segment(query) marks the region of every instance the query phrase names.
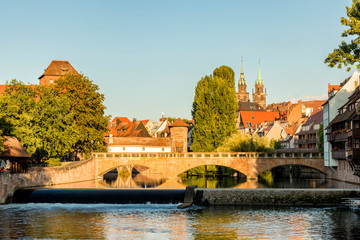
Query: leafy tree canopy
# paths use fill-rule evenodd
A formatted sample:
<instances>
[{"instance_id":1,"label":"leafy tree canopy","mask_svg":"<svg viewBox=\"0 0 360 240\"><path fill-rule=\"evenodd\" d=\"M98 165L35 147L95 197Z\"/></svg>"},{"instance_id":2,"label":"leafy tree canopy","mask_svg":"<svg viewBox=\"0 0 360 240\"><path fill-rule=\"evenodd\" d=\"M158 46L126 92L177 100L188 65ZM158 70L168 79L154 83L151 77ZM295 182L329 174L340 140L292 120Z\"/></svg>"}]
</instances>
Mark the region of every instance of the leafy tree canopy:
<instances>
[{"instance_id":1,"label":"leafy tree canopy","mask_svg":"<svg viewBox=\"0 0 360 240\"><path fill-rule=\"evenodd\" d=\"M22 144L33 157L39 159L44 157L61 156L71 151L76 139L77 133L73 124L73 116L70 110L69 98L57 98L53 89L39 86L32 86L24 85L21 81L13 80L11 82L7 82L7 86L4 95L0 97L0 107L2 114L0 120L0 127L5 135L13 136L17 137Z\"/></svg>"},{"instance_id":2,"label":"leafy tree canopy","mask_svg":"<svg viewBox=\"0 0 360 240\"><path fill-rule=\"evenodd\" d=\"M217 68L213 71L213 75L214 77L218 77L223 79L227 81L230 88L234 88L235 86L235 74L232 68L224 65Z\"/></svg>"},{"instance_id":3,"label":"leafy tree canopy","mask_svg":"<svg viewBox=\"0 0 360 240\"><path fill-rule=\"evenodd\" d=\"M235 89L229 85L227 80L219 77L209 75L211 76L206 76L200 80L196 86L192 112L193 119L195 120L195 127L193 135L192 151L204 151L209 152L213 151L223 142L226 137L231 135L235 130L235 124L237 104Z\"/></svg>"},{"instance_id":4,"label":"leafy tree canopy","mask_svg":"<svg viewBox=\"0 0 360 240\"><path fill-rule=\"evenodd\" d=\"M103 103L105 99L104 95L98 92L99 87L95 84L87 77L81 74L77 75L68 74L58 79L54 88L58 96L68 98L70 101L70 107L75 123L75 129L79 134L76 143L76 148L86 154L92 151L104 151L105 147L103 138L103 134L107 131L107 127L110 120L110 116L105 116L104 112L106 108Z\"/></svg>"},{"instance_id":5,"label":"leafy tree canopy","mask_svg":"<svg viewBox=\"0 0 360 240\"><path fill-rule=\"evenodd\" d=\"M360 0L353 0L351 7L346 7L347 17L341 17L341 24L346 26L349 28L343 32L341 36L344 37L352 37L349 43L342 41L338 48L334 49L334 51L328 55L329 56L325 59L325 63L330 67L334 67L337 66L340 70L343 66L347 67L347 71L351 71L351 67L348 65L352 65L356 64L357 69L360 69Z\"/></svg>"}]
</instances>

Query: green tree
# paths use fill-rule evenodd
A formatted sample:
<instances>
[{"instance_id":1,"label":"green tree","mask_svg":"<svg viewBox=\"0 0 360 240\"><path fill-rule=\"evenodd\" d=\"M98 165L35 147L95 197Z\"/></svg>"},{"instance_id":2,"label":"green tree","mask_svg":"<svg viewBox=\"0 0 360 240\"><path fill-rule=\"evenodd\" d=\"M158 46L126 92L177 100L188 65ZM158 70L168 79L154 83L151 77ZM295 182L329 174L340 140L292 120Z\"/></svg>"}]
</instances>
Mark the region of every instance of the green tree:
<instances>
[{"instance_id":1,"label":"green tree","mask_svg":"<svg viewBox=\"0 0 360 240\"><path fill-rule=\"evenodd\" d=\"M104 144L103 135L107 130L107 127L111 116L105 116L104 112L106 108L103 103L105 99L104 95L98 92L99 87L95 84L87 77L81 74L77 75L68 74L60 78L56 82L55 89L59 97L67 97L70 101L70 108L75 122L76 130L79 134L76 143L76 148L80 150L82 153L87 154L93 151L103 151L106 149Z\"/></svg>"},{"instance_id":2,"label":"green tree","mask_svg":"<svg viewBox=\"0 0 360 240\"><path fill-rule=\"evenodd\" d=\"M351 69L349 65L353 65L357 62L356 67L360 70L360 0L353 0L351 7L346 7L347 17L349 18L343 17L341 19L341 24L349 27L342 33L341 37L352 37L349 43L342 41L338 48L334 49L332 53L331 52L325 60L325 62L329 67L333 67L337 66L340 70L343 66L347 67L346 71L350 71Z\"/></svg>"},{"instance_id":3,"label":"green tree","mask_svg":"<svg viewBox=\"0 0 360 240\"><path fill-rule=\"evenodd\" d=\"M235 86L235 74L232 68L224 65L217 68L213 71L213 75L214 77L218 77L224 79L228 82L228 86L231 88L234 88Z\"/></svg>"},{"instance_id":4,"label":"green tree","mask_svg":"<svg viewBox=\"0 0 360 240\"><path fill-rule=\"evenodd\" d=\"M52 89L39 86L30 86L24 85L21 81L13 80L7 84L5 94L0 97L0 108L2 111L2 116L0 120L0 127L3 131L4 135L8 135L17 137L24 147L34 158L41 159L44 157L58 157L70 152L75 142L75 138L77 134L73 126L73 117L70 111L70 107L69 100L65 98L57 98L54 91Z\"/></svg>"},{"instance_id":5,"label":"green tree","mask_svg":"<svg viewBox=\"0 0 360 240\"><path fill-rule=\"evenodd\" d=\"M196 86L192 112L193 119L195 120L195 125L193 137L192 151L199 151L210 152L215 150L223 142L225 138L229 136L234 132L236 128L235 124L237 105L235 89L229 85L227 80L219 77L209 75L211 76L206 76L200 80Z\"/></svg>"}]
</instances>

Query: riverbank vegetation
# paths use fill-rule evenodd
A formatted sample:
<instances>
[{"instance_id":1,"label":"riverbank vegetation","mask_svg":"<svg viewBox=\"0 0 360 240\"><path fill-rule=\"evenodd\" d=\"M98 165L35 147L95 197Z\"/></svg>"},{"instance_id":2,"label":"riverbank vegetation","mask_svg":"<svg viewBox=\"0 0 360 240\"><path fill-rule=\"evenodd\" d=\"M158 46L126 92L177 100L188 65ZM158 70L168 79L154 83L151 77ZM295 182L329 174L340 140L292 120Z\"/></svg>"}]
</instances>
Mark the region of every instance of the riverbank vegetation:
<instances>
[{"instance_id":1,"label":"riverbank vegetation","mask_svg":"<svg viewBox=\"0 0 360 240\"><path fill-rule=\"evenodd\" d=\"M0 130L3 130L3 135L13 136L17 137L24 147L37 162L53 158L75 157L79 152L85 155L94 150L99 151L104 150L103 135L107 128L109 117L104 115L105 106L103 104L104 96L98 92L99 88L93 82L83 75L67 75L57 80L56 84L50 87L46 87L37 85L25 85L22 81L14 80L7 82L5 92L0 98L0 107L1 111L0 120Z\"/></svg>"}]
</instances>

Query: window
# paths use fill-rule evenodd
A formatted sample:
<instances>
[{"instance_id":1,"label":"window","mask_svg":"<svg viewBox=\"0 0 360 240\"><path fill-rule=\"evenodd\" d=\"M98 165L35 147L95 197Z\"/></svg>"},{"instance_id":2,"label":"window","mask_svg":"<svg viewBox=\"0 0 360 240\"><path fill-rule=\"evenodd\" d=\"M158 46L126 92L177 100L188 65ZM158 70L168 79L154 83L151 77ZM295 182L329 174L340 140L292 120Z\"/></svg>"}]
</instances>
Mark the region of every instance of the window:
<instances>
[{"instance_id":1,"label":"window","mask_svg":"<svg viewBox=\"0 0 360 240\"><path fill-rule=\"evenodd\" d=\"M319 124L315 124L313 128L314 130L318 130L320 126Z\"/></svg>"},{"instance_id":2,"label":"window","mask_svg":"<svg viewBox=\"0 0 360 240\"><path fill-rule=\"evenodd\" d=\"M355 148L359 148L360 144L360 139L359 138L355 138L353 142L353 147Z\"/></svg>"},{"instance_id":3,"label":"window","mask_svg":"<svg viewBox=\"0 0 360 240\"><path fill-rule=\"evenodd\" d=\"M54 80L50 80L50 84L53 84L54 82Z\"/></svg>"}]
</instances>

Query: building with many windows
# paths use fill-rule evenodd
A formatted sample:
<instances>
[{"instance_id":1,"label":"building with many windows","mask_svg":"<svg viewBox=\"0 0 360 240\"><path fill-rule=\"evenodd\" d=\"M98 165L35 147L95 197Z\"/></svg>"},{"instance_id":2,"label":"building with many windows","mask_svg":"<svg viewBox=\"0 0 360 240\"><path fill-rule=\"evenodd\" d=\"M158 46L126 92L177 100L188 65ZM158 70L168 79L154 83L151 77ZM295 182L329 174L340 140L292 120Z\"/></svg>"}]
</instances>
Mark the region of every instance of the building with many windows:
<instances>
[{"instance_id":1,"label":"building with many windows","mask_svg":"<svg viewBox=\"0 0 360 240\"><path fill-rule=\"evenodd\" d=\"M345 171L352 171L354 175L360 177L360 118L359 114L360 98L360 90L359 85L352 95L348 99L348 100L344 105L339 108L338 113L332 121L328 125L326 130L327 139L331 147L330 149L332 158L338 161L338 170Z\"/></svg>"}]
</instances>

